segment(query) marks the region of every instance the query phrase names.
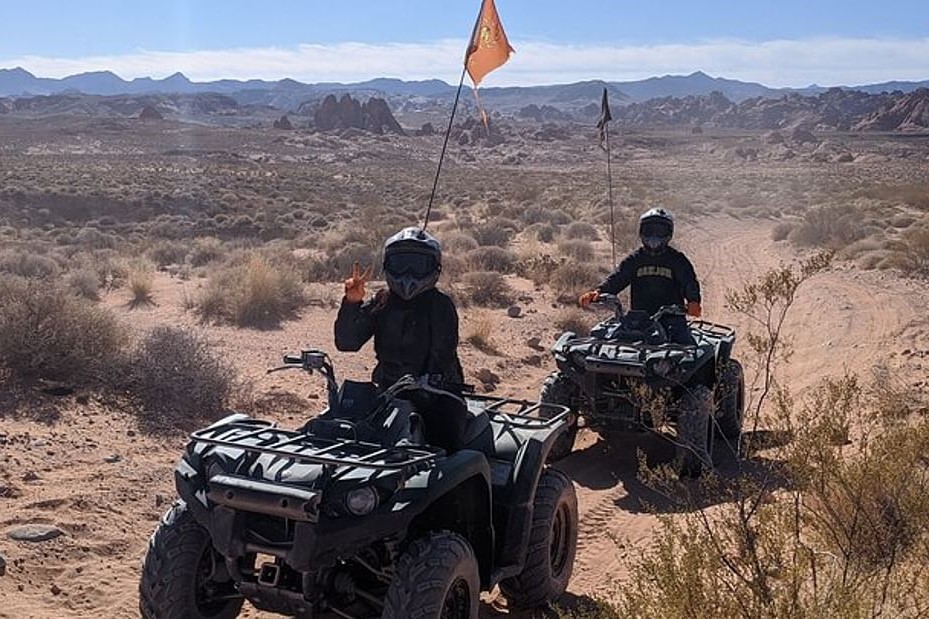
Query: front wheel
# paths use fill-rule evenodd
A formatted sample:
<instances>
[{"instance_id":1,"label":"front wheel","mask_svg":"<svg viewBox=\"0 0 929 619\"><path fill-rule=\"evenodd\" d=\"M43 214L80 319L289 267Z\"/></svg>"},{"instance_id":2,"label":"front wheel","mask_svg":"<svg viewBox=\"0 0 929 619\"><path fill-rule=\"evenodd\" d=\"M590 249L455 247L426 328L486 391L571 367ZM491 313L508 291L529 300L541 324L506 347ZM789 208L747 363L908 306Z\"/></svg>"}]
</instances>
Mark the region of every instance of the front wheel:
<instances>
[{"instance_id":1,"label":"front wheel","mask_svg":"<svg viewBox=\"0 0 929 619\"><path fill-rule=\"evenodd\" d=\"M741 364L737 360L731 359L720 369L715 391L716 413L716 421L719 431L725 438L732 439L738 438L742 431L745 397L744 372Z\"/></svg>"},{"instance_id":2,"label":"front wheel","mask_svg":"<svg viewBox=\"0 0 929 619\"><path fill-rule=\"evenodd\" d=\"M143 563L139 591L141 616L147 619L230 619L238 616L244 602L227 573L222 559L215 551L208 531L196 522L183 501L178 501L168 510L151 538Z\"/></svg>"},{"instance_id":3,"label":"front wheel","mask_svg":"<svg viewBox=\"0 0 929 619\"><path fill-rule=\"evenodd\" d=\"M551 374L545 379L540 392L540 401L544 403L555 404L567 407L569 411L568 426L554 442L547 456L547 462L554 462L567 456L572 452L578 430L578 413L576 406L579 391L576 385L566 376L556 371ZM543 410L543 416L547 412Z\"/></svg>"},{"instance_id":4,"label":"front wheel","mask_svg":"<svg viewBox=\"0 0 929 619\"><path fill-rule=\"evenodd\" d=\"M564 593L573 570L578 534L578 510L575 489L570 479L558 470L547 468L541 475L536 492L525 563L522 572L516 576L502 581L499 586L513 608L530 608L540 606L555 600Z\"/></svg>"},{"instance_id":5,"label":"front wheel","mask_svg":"<svg viewBox=\"0 0 929 619\"><path fill-rule=\"evenodd\" d=\"M713 392L705 385L697 385L688 388L680 401L677 423L677 460L678 471L681 477L699 477L704 471L713 469L712 455L715 430L712 420L714 408Z\"/></svg>"},{"instance_id":6,"label":"front wheel","mask_svg":"<svg viewBox=\"0 0 929 619\"><path fill-rule=\"evenodd\" d=\"M447 531L443 531L430 534L414 542L398 561L396 572L386 594L382 619L404 619L408 618L437 619L477 619L478 613L480 585L477 560L469 543L460 535Z\"/></svg>"}]
</instances>

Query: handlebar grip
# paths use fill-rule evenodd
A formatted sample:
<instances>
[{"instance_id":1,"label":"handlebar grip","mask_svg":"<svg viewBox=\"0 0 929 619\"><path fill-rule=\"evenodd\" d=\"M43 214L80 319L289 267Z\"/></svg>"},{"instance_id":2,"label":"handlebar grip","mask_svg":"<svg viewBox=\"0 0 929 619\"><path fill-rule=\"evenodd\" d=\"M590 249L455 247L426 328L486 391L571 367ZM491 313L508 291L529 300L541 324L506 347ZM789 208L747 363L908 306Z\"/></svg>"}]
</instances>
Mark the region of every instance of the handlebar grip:
<instances>
[{"instance_id":1,"label":"handlebar grip","mask_svg":"<svg viewBox=\"0 0 929 619\"><path fill-rule=\"evenodd\" d=\"M283 356L283 362L286 364L295 364L302 365L303 361L302 357L298 356L288 355Z\"/></svg>"}]
</instances>

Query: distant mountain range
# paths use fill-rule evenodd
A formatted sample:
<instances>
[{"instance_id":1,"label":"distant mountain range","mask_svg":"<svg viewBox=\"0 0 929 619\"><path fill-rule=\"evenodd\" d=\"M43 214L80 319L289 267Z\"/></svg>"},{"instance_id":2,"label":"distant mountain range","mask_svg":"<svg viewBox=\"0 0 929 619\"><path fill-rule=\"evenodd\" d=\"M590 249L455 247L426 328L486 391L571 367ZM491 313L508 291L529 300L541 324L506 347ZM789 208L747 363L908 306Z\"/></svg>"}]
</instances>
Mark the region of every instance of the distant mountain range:
<instances>
[{"instance_id":1,"label":"distant mountain range","mask_svg":"<svg viewBox=\"0 0 929 619\"><path fill-rule=\"evenodd\" d=\"M15 97L77 93L94 95L196 94L213 93L229 95L241 104L266 105L281 109L296 109L306 100L319 99L328 94L350 94L356 97L372 96L408 98L419 97L442 99L454 97L455 87L440 80L408 81L384 78L355 83L303 83L290 79L274 81L256 80L221 80L195 83L179 72L163 79L137 78L127 81L108 71L83 73L59 79L37 77L24 69L18 68L0 70L0 96ZM522 87L482 88L482 99L498 108L517 108L528 104L576 107L598 101L603 87L607 87L615 104L637 103L656 98L696 96L719 92L731 101L738 103L751 98L779 98L786 94L819 95L828 89L814 85L802 89L771 88L761 84L709 76L701 71L687 75L670 75L626 82L587 81L568 84ZM920 82L897 81L840 88L875 94L897 91L906 93L929 87L928 79Z\"/></svg>"}]
</instances>

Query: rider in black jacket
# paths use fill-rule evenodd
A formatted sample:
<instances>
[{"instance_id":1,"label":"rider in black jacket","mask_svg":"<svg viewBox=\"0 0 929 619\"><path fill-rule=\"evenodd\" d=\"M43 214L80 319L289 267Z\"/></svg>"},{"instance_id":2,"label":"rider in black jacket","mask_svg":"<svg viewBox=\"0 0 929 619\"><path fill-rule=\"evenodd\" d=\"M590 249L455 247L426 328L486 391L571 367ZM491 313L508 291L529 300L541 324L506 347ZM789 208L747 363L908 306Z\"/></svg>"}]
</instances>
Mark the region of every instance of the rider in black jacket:
<instances>
[{"instance_id":1,"label":"rider in black jacket","mask_svg":"<svg viewBox=\"0 0 929 619\"><path fill-rule=\"evenodd\" d=\"M371 273L361 271L356 263L350 278L345 281L345 293L334 326L336 348L341 351L358 351L372 336L377 363L371 379L380 389L385 389L407 373L417 377L428 376L432 384L453 390L460 389L464 379L457 351L459 341L457 312L451 298L434 287L441 271L441 247L436 239L421 229L409 227L389 238L385 243L383 269L389 290L380 290L372 299L365 301L365 284ZM440 424L426 419L427 434L452 434L432 442L454 444L456 435L462 431L464 420L459 414L445 412ZM432 413L427 406L416 406L424 417L431 417Z\"/></svg>"},{"instance_id":2,"label":"rider in black jacket","mask_svg":"<svg viewBox=\"0 0 929 619\"><path fill-rule=\"evenodd\" d=\"M692 264L684 254L668 245L673 235L674 224L672 215L663 208L652 208L641 216L639 229L642 247L629 255L620 263L616 270L603 281L598 288L581 295L579 302L583 307L596 300L600 293L617 294L630 285L631 309L646 311L650 316L666 305L675 305L686 308L687 315L698 317L702 314L700 287ZM670 316L663 319L671 340L677 343L690 344L694 342L684 318Z\"/></svg>"}]
</instances>

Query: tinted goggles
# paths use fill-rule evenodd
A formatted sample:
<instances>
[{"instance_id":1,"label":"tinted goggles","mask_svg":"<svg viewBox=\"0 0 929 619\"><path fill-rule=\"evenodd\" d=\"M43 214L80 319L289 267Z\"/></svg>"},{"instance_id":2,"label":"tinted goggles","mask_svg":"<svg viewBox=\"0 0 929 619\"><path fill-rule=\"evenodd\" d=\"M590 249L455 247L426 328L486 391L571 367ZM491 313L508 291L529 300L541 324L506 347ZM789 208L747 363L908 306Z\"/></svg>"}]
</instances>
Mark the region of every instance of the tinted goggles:
<instances>
[{"instance_id":1,"label":"tinted goggles","mask_svg":"<svg viewBox=\"0 0 929 619\"><path fill-rule=\"evenodd\" d=\"M657 221L652 221L648 222L644 222L640 227L640 234L642 237L669 238L671 234L670 226L666 223Z\"/></svg>"},{"instance_id":2,"label":"tinted goggles","mask_svg":"<svg viewBox=\"0 0 929 619\"><path fill-rule=\"evenodd\" d=\"M408 274L419 277L424 277L433 273L437 269L437 264L434 257L423 253L408 253L404 252L391 254L386 257L384 265L386 271L394 275L399 276Z\"/></svg>"}]
</instances>

